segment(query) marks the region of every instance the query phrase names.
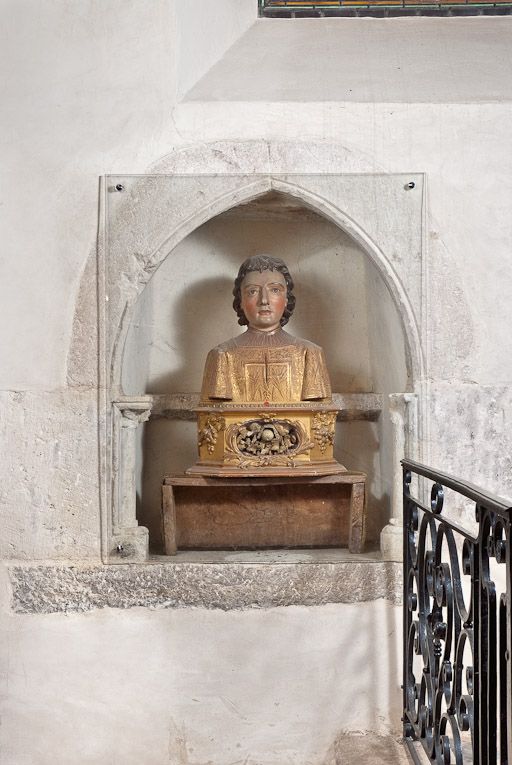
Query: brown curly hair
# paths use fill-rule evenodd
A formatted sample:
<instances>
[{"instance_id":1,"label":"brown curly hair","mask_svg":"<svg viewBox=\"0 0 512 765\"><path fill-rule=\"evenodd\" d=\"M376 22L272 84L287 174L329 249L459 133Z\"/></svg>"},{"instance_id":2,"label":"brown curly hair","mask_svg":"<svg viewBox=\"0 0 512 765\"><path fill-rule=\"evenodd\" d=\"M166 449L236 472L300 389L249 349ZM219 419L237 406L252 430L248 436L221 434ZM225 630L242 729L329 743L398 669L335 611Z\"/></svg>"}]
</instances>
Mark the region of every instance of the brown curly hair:
<instances>
[{"instance_id":1,"label":"brown curly hair","mask_svg":"<svg viewBox=\"0 0 512 765\"><path fill-rule=\"evenodd\" d=\"M293 293L294 282L286 265L281 259L265 254L261 254L249 258L244 261L240 267L239 271L234 283L233 293L234 297L233 303L233 307L238 316L238 323L243 326L249 324L241 306L241 284L244 278L248 273L256 271L261 272L268 270L280 272L284 277L287 289L287 304L280 321L281 327L286 324L294 311L296 299Z\"/></svg>"}]
</instances>

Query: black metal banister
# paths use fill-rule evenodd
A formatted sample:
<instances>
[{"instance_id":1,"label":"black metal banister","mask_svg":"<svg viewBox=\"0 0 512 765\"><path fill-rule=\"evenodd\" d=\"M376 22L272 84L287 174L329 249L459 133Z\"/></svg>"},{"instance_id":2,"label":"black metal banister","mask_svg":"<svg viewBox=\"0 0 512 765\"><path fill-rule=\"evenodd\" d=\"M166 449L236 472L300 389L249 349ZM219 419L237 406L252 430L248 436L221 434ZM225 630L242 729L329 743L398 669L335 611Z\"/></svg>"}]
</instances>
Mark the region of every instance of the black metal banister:
<instances>
[{"instance_id":1,"label":"black metal banister","mask_svg":"<svg viewBox=\"0 0 512 765\"><path fill-rule=\"evenodd\" d=\"M415 742L420 742L430 762L436 765L512 765L512 508L508 502L469 483L411 460L403 460L404 492L404 653L403 706L404 738L415 763L421 762ZM451 492L474 501L478 532L470 532L443 514L444 502ZM432 482L430 508L411 494L412 475L420 476Z\"/></svg>"},{"instance_id":2,"label":"black metal banister","mask_svg":"<svg viewBox=\"0 0 512 765\"><path fill-rule=\"evenodd\" d=\"M512 505L506 499L483 490L479 487L469 482L457 478L447 473L433 469L422 464L409 459L403 459L401 462L403 468L423 477L429 478L445 487L453 490L478 504L486 505L490 509L501 514L508 514L512 513Z\"/></svg>"}]
</instances>

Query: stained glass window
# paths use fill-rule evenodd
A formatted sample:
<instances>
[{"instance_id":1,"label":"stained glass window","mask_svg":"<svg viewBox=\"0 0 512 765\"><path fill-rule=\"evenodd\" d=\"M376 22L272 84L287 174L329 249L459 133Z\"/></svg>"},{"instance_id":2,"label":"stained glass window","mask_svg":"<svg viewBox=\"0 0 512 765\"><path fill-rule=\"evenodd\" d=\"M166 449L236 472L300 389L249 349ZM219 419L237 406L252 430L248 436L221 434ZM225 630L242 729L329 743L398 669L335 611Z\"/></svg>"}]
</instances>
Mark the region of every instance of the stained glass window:
<instances>
[{"instance_id":1,"label":"stained glass window","mask_svg":"<svg viewBox=\"0 0 512 765\"><path fill-rule=\"evenodd\" d=\"M303 0L259 0L260 17L292 17L351 16L358 15L373 16L432 15L508 15L512 13L512 0L325 0L318 2Z\"/></svg>"}]
</instances>

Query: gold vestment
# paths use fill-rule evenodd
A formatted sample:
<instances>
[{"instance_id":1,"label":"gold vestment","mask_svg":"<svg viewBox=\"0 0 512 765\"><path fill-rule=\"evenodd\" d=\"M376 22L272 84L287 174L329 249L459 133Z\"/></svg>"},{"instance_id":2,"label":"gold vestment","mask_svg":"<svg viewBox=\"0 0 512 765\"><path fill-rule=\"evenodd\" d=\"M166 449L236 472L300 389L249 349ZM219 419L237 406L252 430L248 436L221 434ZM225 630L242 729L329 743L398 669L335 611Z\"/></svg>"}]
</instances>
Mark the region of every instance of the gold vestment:
<instances>
[{"instance_id":1,"label":"gold vestment","mask_svg":"<svg viewBox=\"0 0 512 765\"><path fill-rule=\"evenodd\" d=\"M331 387L322 348L314 343L292 336L280 328L270 333L249 328L246 332L221 344L210 351L206 361L201 396L201 406L213 401L227 401L235 403L298 403L302 401L316 401L331 402Z\"/></svg>"}]
</instances>

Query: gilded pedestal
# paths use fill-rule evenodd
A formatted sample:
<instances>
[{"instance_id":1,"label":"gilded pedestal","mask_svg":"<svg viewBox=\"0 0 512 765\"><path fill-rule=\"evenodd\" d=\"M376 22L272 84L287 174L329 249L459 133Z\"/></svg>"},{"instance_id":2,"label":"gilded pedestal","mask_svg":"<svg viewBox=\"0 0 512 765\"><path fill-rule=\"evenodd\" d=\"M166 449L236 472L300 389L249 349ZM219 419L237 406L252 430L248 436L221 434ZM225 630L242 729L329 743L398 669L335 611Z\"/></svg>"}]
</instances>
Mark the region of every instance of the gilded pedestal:
<instances>
[{"instance_id":1,"label":"gilded pedestal","mask_svg":"<svg viewBox=\"0 0 512 765\"><path fill-rule=\"evenodd\" d=\"M199 460L187 473L208 476L233 477L329 475L347 471L332 457L337 410L330 403L292 404L273 405L268 410L262 404L222 404L197 408Z\"/></svg>"}]
</instances>

